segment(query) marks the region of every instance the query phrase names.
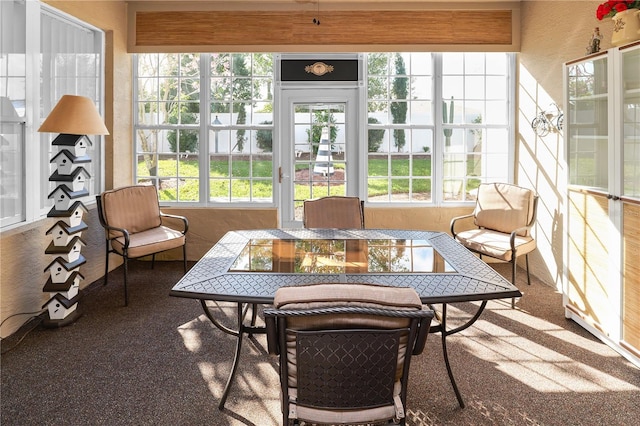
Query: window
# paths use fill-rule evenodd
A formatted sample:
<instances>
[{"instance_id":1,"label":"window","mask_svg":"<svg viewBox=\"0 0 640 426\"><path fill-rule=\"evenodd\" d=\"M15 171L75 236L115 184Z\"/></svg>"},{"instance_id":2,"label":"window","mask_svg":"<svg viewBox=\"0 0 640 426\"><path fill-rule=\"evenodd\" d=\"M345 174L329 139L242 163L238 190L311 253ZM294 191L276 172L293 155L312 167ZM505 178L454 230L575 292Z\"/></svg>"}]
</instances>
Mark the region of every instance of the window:
<instances>
[{"instance_id":1,"label":"window","mask_svg":"<svg viewBox=\"0 0 640 426\"><path fill-rule=\"evenodd\" d=\"M1 1L2 29L10 28L6 53L0 56L0 100L2 104L0 129L1 139L0 153L1 191L0 223L3 228L37 220L45 216L54 202L48 198L57 183L48 181L56 166L49 161L57 148L52 148L51 141L58 135L46 133L37 133L38 121L34 125L24 126L31 119L43 121L64 94L82 95L94 100L99 109L102 102L103 78L103 32L38 2ZM91 163L83 165L91 177L88 189L90 193L86 200L92 201L94 194L100 191L102 179L101 137L89 136L92 144L87 153L92 159ZM40 63L27 62L28 57L40 58ZM39 90L33 89L39 85Z\"/></svg>"},{"instance_id":2,"label":"window","mask_svg":"<svg viewBox=\"0 0 640 426\"><path fill-rule=\"evenodd\" d=\"M366 176L366 194L359 194L368 201L392 203L413 202L440 204L475 201L475 189L481 182L510 181L513 171L513 139L514 55L509 53L463 53L367 53L366 106L359 120L367 135ZM273 130L278 128L273 115L274 55L251 53L197 54L136 54L136 182L157 184L163 201L196 204L274 202Z\"/></svg>"},{"instance_id":3,"label":"window","mask_svg":"<svg viewBox=\"0 0 640 426\"><path fill-rule=\"evenodd\" d=\"M381 201L419 201L430 200L433 180L432 163L434 148L433 79L433 56L429 53L376 53L368 55L367 103L368 107L368 190L367 199L372 202Z\"/></svg>"},{"instance_id":4,"label":"window","mask_svg":"<svg viewBox=\"0 0 640 426\"><path fill-rule=\"evenodd\" d=\"M244 202L273 202L272 143L273 115L273 54L183 54L142 54L136 56L137 69L136 136L136 179L138 183L151 183L158 185L161 201L216 203Z\"/></svg>"},{"instance_id":5,"label":"window","mask_svg":"<svg viewBox=\"0 0 640 426\"><path fill-rule=\"evenodd\" d=\"M19 37L7 37L3 36L3 52L0 56L0 208L0 219L2 227L19 223L25 220L24 163L25 131L26 65L26 47ZM2 29L13 28L22 35L22 41L26 32L26 5L13 2L0 2L0 13Z\"/></svg>"},{"instance_id":6,"label":"window","mask_svg":"<svg viewBox=\"0 0 640 426\"><path fill-rule=\"evenodd\" d=\"M43 10L41 15L40 36L41 65L40 70L40 106L42 113L41 120L44 120L63 95L68 94L84 96L94 101L99 112L102 101L103 82L102 77L102 37L102 33L83 24L52 11ZM41 177L40 201L42 210L50 208L53 203L47 196L60 184L47 179L56 169L56 165L49 162L59 149L51 146L51 142L58 134L40 133L41 170L47 173ZM91 158L91 162L82 165L91 177L87 188L90 194L87 199L92 202L95 195L101 191L102 173L101 144L102 136L88 135L90 142L86 154Z\"/></svg>"},{"instance_id":7,"label":"window","mask_svg":"<svg viewBox=\"0 0 640 426\"><path fill-rule=\"evenodd\" d=\"M417 201L456 202L473 200L479 183L489 181L508 181L511 174L509 164L512 135L511 115L512 95L510 73L513 67L508 53L376 53L368 55L367 107L368 145L368 200L372 202Z\"/></svg>"}]
</instances>

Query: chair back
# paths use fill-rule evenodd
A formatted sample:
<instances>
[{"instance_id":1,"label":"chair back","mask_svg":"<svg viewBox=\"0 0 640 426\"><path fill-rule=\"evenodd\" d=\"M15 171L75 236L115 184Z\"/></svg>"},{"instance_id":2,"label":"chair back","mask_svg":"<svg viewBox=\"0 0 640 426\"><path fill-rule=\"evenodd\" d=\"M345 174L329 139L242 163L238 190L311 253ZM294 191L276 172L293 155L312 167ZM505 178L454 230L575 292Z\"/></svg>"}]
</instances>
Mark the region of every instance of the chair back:
<instances>
[{"instance_id":1,"label":"chair back","mask_svg":"<svg viewBox=\"0 0 640 426\"><path fill-rule=\"evenodd\" d=\"M499 183L487 183L479 185L476 206L474 212L475 224L479 227L506 233L510 233L519 228L530 226L535 220L535 215L537 196L534 191L511 184ZM528 228L517 234L523 236L529 236Z\"/></svg>"},{"instance_id":2,"label":"chair back","mask_svg":"<svg viewBox=\"0 0 640 426\"><path fill-rule=\"evenodd\" d=\"M344 196L330 196L321 198L308 200L304 200L304 215L303 222L305 228L326 228L349 229L360 229L364 228L364 219L362 202L358 197Z\"/></svg>"},{"instance_id":3,"label":"chair back","mask_svg":"<svg viewBox=\"0 0 640 426\"><path fill-rule=\"evenodd\" d=\"M280 354L280 370L285 419L291 417L312 422L345 423L359 423L404 417L404 412L410 357L422 353L434 311L424 310L418 294L412 288L397 288L363 284L338 284L334 283L294 287L283 287L276 291L273 309L265 309L269 352Z\"/></svg>"},{"instance_id":4,"label":"chair back","mask_svg":"<svg viewBox=\"0 0 640 426\"><path fill-rule=\"evenodd\" d=\"M107 225L113 227L126 229L131 233L135 233L158 227L162 224L157 190L155 186L145 185L134 185L103 192L98 199L101 219ZM107 233L108 239L116 238L120 236L120 232L109 230Z\"/></svg>"}]
</instances>

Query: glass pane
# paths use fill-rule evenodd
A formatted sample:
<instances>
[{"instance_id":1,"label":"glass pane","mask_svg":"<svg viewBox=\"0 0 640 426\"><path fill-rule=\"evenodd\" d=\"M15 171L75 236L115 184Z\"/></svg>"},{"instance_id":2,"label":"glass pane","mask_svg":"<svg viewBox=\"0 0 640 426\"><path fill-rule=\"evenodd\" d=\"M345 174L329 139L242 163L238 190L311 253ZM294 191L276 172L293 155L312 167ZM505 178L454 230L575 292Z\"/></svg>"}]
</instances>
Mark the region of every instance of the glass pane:
<instances>
[{"instance_id":1,"label":"glass pane","mask_svg":"<svg viewBox=\"0 0 640 426\"><path fill-rule=\"evenodd\" d=\"M294 185L294 204L297 205L310 198L316 198L331 195L346 195L346 168L347 164L344 150L346 142L345 104L298 104L293 106L295 121L293 125L295 145L295 156L293 181ZM302 220L302 210L295 208L295 220Z\"/></svg>"},{"instance_id":2,"label":"glass pane","mask_svg":"<svg viewBox=\"0 0 640 426\"><path fill-rule=\"evenodd\" d=\"M452 97L458 99L464 98L464 77L460 76L451 76L443 75L442 95L443 99L449 99Z\"/></svg>"},{"instance_id":3,"label":"glass pane","mask_svg":"<svg viewBox=\"0 0 640 426\"><path fill-rule=\"evenodd\" d=\"M483 75L485 72L485 53L465 53L464 58L464 70L465 74L478 74Z\"/></svg>"},{"instance_id":4,"label":"glass pane","mask_svg":"<svg viewBox=\"0 0 640 426\"><path fill-rule=\"evenodd\" d=\"M385 76L381 76L379 77L368 77L368 84L367 88L368 92L368 99L388 99L388 78Z\"/></svg>"},{"instance_id":5,"label":"glass pane","mask_svg":"<svg viewBox=\"0 0 640 426\"><path fill-rule=\"evenodd\" d=\"M443 75L450 75L455 74L462 75L464 70L464 53L457 53L444 53L442 56L442 71Z\"/></svg>"},{"instance_id":6,"label":"glass pane","mask_svg":"<svg viewBox=\"0 0 640 426\"><path fill-rule=\"evenodd\" d=\"M485 99L485 78L482 76L466 76L464 79L464 93L465 91L464 98L467 99Z\"/></svg>"},{"instance_id":7,"label":"glass pane","mask_svg":"<svg viewBox=\"0 0 640 426\"><path fill-rule=\"evenodd\" d=\"M576 64L570 67L568 81L569 99L572 105L568 118L569 156L569 180L571 184L586 186L608 190L608 102L606 90L607 74L607 57L594 60Z\"/></svg>"},{"instance_id":8,"label":"glass pane","mask_svg":"<svg viewBox=\"0 0 640 426\"><path fill-rule=\"evenodd\" d=\"M210 68L212 76L216 76L231 75L231 55L226 53L217 54L211 54L211 61Z\"/></svg>"},{"instance_id":9,"label":"glass pane","mask_svg":"<svg viewBox=\"0 0 640 426\"><path fill-rule=\"evenodd\" d=\"M411 99L432 99L432 79L431 75L426 77L413 77L411 80Z\"/></svg>"},{"instance_id":10,"label":"glass pane","mask_svg":"<svg viewBox=\"0 0 640 426\"><path fill-rule=\"evenodd\" d=\"M411 74L415 76L416 75L432 75L433 71L432 58L432 53L411 53Z\"/></svg>"},{"instance_id":11,"label":"glass pane","mask_svg":"<svg viewBox=\"0 0 640 426\"><path fill-rule=\"evenodd\" d=\"M623 54L623 103L622 107L623 121L623 188L622 192L624 196L640 198L640 81L638 77L640 66L640 49L628 51Z\"/></svg>"},{"instance_id":12,"label":"glass pane","mask_svg":"<svg viewBox=\"0 0 640 426\"><path fill-rule=\"evenodd\" d=\"M407 131L404 129L393 129L390 130L392 137L391 136L392 141L391 143L392 145L390 151L393 152L406 152L407 136Z\"/></svg>"},{"instance_id":13,"label":"glass pane","mask_svg":"<svg viewBox=\"0 0 640 426\"><path fill-rule=\"evenodd\" d=\"M410 160L408 156L394 155L392 160L391 167L391 176L408 176L410 169Z\"/></svg>"}]
</instances>

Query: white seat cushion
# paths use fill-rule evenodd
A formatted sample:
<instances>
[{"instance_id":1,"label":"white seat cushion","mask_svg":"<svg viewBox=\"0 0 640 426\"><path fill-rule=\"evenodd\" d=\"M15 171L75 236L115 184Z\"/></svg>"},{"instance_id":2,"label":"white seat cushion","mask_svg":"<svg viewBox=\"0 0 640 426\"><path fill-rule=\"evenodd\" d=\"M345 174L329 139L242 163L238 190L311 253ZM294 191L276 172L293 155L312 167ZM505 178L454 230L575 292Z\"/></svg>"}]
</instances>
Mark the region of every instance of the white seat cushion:
<instances>
[{"instance_id":1,"label":"white seat cushion","mask_svg":"<svg viewBox=\"0 0 640 426\"><path fill-rule=\"evenodd\" d=\"M464 246L474 251L505 261L511 261L513 255L510 244L510 234L500 232L487 229L473 229L456 234L456 239L460 241ZM516 236L515 243L517 255L522 255L533 251L536 247L536 242L531 236Z\"/></svg>"}]
</instances>

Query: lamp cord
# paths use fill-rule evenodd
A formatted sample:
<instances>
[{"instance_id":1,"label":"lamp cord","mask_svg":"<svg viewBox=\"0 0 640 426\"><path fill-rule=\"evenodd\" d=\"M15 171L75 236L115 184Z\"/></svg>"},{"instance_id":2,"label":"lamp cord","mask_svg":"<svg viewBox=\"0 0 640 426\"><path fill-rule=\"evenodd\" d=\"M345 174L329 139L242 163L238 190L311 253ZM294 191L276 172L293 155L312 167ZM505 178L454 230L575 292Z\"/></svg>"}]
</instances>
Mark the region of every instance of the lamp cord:
<instances>
[{"instance_id":1,"label":"lamp cord","mask_svg":"<svg viewBox=\"0 0 640 426\"><path fill-rule=\"evenodd\" d=\"M3 355L17 347L31 331L33 331L41 323L43 319L39 315L44 311L39 311L35 312L23 313L18 313L11 315L6 318L0 323L0 328L6 320L15 316L22 315L33 315L29 320L35 318L39 318L32 327L25 332L14 345L7 349L1 351L0 355ZM0 338L0 341L4 341L7 338Z\"/></svg>"}]
</instances>

